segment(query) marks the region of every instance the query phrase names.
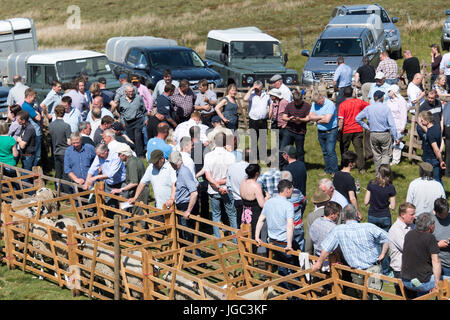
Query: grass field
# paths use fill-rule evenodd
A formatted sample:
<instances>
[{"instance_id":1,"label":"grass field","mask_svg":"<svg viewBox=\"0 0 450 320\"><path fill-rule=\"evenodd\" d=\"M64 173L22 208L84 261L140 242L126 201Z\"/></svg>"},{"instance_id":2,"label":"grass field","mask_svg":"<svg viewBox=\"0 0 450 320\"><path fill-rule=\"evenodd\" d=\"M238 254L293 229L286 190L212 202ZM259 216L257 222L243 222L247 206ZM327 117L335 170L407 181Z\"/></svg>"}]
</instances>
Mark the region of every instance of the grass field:
<instances>
[{"instance_id":1,"label":"grass field","mask_svg":"<svg viewBox=\"0 0 450 320\"><path fill-rule=\"evenodd\" d=\"M35 21L40 47L45 48L55 47L82 48L103 51L108 38L121 35L126 36L149 35L175 39L196 50L204 56L206 35L209 30L254 25L280 39L282 43L283 50L289 54L289 61L287 67L296 69L300 73L306 61L300 54L302 49L311 49L316 38L327 23L333 6L344 4L356 4L364 1L283 1L227 0L219 2L211 0L196 1L147 1L137 0L125 3L121 1L109 0L88 1L80 0L75 3L44 0L39 1L23 0L11 6L6 0L0 0L3 9L0 19L16 17L31 17ZM419 60L430 61L429 47L430 43L439 43L442 26L445 19L444 10L450 8L448 1L438 0L431 2L421 0L413 1L379 1L388 11L390 15L399 17L398 26L402 34L403 49L410 49ZM0 267L0 299L71 299L70 290L61 290L55 285L16 270L9 272L4 265ZM311 197L320 179L319 173L323 172L323 160L317 137L316 126L308 126L308 132L305 140L306 162L308 171L307 196ZM418 166L403 159L400 165L393 167L394 182L397 192L397 206L405 200L409 182L418 176ZM373 162L366 175L361 175L355 170L352 175L360 180L361 192L358 196L358 203L366 221L367 219L367 207L363 206L364 189L370 179L374 178ZM80 6L81 29L69 30L65 24L72 14L66 11L71 4ZM299 24L302 30L304 47L300 47L298 28ZM443 177L445 190L450 190L450 179ZM306 208L306 214L314 209L311 201ZM394 221L397 214L397 208L393 213ZM398 65L402 64L403 60L398 60Z\"/></svg>"}]
</instances>

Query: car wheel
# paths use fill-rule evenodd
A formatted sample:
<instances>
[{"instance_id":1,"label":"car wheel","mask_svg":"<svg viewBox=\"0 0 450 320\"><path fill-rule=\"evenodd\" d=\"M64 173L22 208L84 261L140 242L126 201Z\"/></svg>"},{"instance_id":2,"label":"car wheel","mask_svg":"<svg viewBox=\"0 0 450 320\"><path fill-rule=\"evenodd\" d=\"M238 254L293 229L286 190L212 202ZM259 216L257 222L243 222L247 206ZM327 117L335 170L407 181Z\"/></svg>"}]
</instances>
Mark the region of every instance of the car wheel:
<instances>
[{"instance_id":1,"label":"car wheel","mask_svg":"<svg viewBox=\"0 0 450 320\"><path fill-rule=\"evenodd\" d=\"M401 59L402 57L402 48L400 48L400 49L394 52L393 55L393 59Z\"/></svg>"},{"instance_id":2,"label":"car wheel","mask_svg":"<svg viewBox=\"0 0 450 320\"><path fill-rule=\"evenodd\" d=\"M449 51L450 43L445 43L441 38L441 46L443 50L445 50Z\"/></svg>"}]
</instances>

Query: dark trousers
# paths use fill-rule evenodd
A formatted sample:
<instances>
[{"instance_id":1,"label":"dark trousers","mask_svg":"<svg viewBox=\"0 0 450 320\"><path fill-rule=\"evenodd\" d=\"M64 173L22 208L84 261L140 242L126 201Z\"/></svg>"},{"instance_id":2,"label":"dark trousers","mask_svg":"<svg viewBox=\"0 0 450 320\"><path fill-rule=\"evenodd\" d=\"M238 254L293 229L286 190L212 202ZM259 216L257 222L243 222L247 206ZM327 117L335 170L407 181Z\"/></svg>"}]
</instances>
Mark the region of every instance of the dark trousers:
<instances>
[{"instance_id":1,"label":"dark trousers","mask_svg":"<svg viewBox=\"0 0 450 320\"><path fill-rule=\"evenodd\" d=\"M239 229L242 223L242 217L243 205L243 201L241 200L234 200L234 205L236 210L236 214L237 226ZM254 234L253 235L254 237Z\"/></svg>"},{"instance_id":2,"label":"dark trousers","mask_svg":"<svg viewBox=\"0 0 450 320\"><path fill-rule=\"evenodd\" d=\"M373 158L373 152L371 147L370 138L370 131L364 129L364 150L365 160L372 158Z\"/></svg>"},{"instance_id":3,"label":"dark trousers","mask_svg":"<svg viewBox=\"0 0 450 320\"><path fill-rule=\"evenodd\" d=\"M259 153L261 152L258 150L263 150L261 151L267 150L267 119L256 120L250 119L249 120L249 128L255 130L253 131L257 133L255 137L255 133L250 132L251 136L251 142L250 147L251 152L257 151L258 159L263 160L265 160L265 156L261 158ZM261 132L263 134L260 139L260 130L265 130Z\"/></svg>"},{"instance_id":4,"label":"dark trousers","mask_svg":"<svg viewBox=\"0 0 450 320\"><path fill-rule=\"evenodd\" d=\"M155 116L150 116L148 120L147 127L147 136L149 140L156 136L157 136L157 127L158 125L161 121Z\"/></svg>"},{"instance_id":5,"label":"dark trousers","mask_svg":"<svg viewBox=\"0 0 450 320\"><path fill-rule=\"evenodd\" d=\"M364 136L363 132L357 132L355 133L351 133L343 134L340 140L340 143L341 159L344 152L348 151L350 144L353 144L355 151L357 155L357 163L356 163L358 170L360 170L364 169L365 161L364 162L363 147L363 142Z\"/></svg>"},{"instance_id":6,"label":"dark trousers","mask_svg":"<svg viewBox=\"0 0 450 320\"><path fill-rule=\"evenodd\" d=\"M413 299L417 297L417 292L411 290L404 286L405 295L407 299ZM393 271L394 277L394 278L401 279L401 272L399 271ZM395 287L395 291L397 295L401 295L400 287L396 284L393 286Z\"/></svg>"},{"instance_id":7,"label":"dark trousers","mask_svg":"<svg viewBox=\"0 0 450 320\"><path fill-rule=\"evenodd\" d=\"M135 143L136 153L138 157L144 157L144 140L142 131L143 125L143 123L142 118L138 118L130 121L125 121L126 127L126 132L129 138Z\"/></svg>"},{"instance_id":8,"label":"dark trousers","mask_svg":"<svg viewBox=\"0 0 450 320\"><path fill-rule=\"evenodd\" d=\"M295 142L296 149L297 153L297 160L302 160L300 161L304 162L304 157L305 153L304 148L305 135L303 134L297 134L292 132L285 128L286 129L281 129L280 132L282 131L283 132L282 137L280 148L281 151L285 146L290 145L294 142Z\"/></svg>"},{"instance_id":9,"label":"dark trousers","mask_svg":"<svg viewBox=\"0 0 450 320\"><path fill-rule=\"evenodd\" d=\"M64 172L64 155L55 155L55 163L54 161L55 167L55 177L56 179L60 179L70 181L68 177ZM63 193L71 194L72 192L72 188L65 184L61 184L60 189ZM57 188L57 184L55 181L55 185Z\"/></svg>"},{"instance_id":10,"label":"dark trousers","mask_svg":"<svg viewBox=\"0 0 450 320\"><path fill-rule=\"evenodd\" d=\"M192 219L185 219L183 216L177 215L178 219L178 224L193 229L195 229L195 225L196 221ZM184 230L180 230L179 236L183 239L193 243L194 240L194 235L191 233ZM183 211L183 212L187 210L189 205L189 202L185 202L187 203L182 203L176 204L176 208L181 211ZM197 215L197 212L195 211L195 207L194 207L191 213L191 215Z\"/></svg>"}]
</instances>

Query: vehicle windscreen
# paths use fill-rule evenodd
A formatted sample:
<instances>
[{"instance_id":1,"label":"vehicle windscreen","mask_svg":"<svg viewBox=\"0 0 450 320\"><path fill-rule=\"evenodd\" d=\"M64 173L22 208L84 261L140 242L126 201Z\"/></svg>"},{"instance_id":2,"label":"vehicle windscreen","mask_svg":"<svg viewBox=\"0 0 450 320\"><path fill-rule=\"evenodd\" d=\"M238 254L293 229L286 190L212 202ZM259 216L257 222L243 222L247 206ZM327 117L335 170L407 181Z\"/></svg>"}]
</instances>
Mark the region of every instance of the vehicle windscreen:
<instances>
[{"instance_id":1,"label":"vehicle windscreen","mask_svg":"<svg viewBox=\"0 0 450 320\"><path fill-rule=\"evenodd\" d=\"M357 11L350 11L346 14L349 15L364 15L373 14L371 13L379 14L381 19L382 23L389 23L390 21L389 17L385 11L381 9L381 13L379 10L359 10Z\"/></svg>"},{"instance_id":2,"label":"vehicle windscreen","mask_svg":"<svg viewBox=\"0 0 450 320\"><path fill-rule=\"evenodd\" d=\"M311 56L314 57L343 56L362 56L362 43L360 38L350 38L348 39L319 39L316 44L312 52Z\"/></svg>"},{"instance_id":3,"label":"vehicle windscreen","mask_svg":"<svg viewBox=\"0 0 450 320\"><path fill-rule=\"evenodd\" d=\"M231 56L235 58L254 58L281 57L281 49L279 43L275 41L235 41L231 43Z\"/></svg>"},{"instance_id":4,"label":"vehicle windscreen","mask_svg":"<svg viewBox=\"0 0 450 320\"><path fill-rule=\"evenodd\" d=\"M152 67L161 70L173 68L186 68L205 67L204 63L198 54L193 51L187 50L171 50L169 51L166 50L162 51L151 51L149 54Z\"/></svg>"},{"instance_id":5,"label":"vehicle windscreen","mask_svg":"<svg viewBox=\"0 0 450 320\"><path fill-rule=\"evenodd\" d=\"M96 57L71 60L57 62L56 66L59 75L63 81L68 80L74 79L83 73L87 74L91 78L97 78L101 76L107 79L109 78L114 79L114 76L111 70L108 59L103 56L99 57Z\"/></svg>"}]
</instances>

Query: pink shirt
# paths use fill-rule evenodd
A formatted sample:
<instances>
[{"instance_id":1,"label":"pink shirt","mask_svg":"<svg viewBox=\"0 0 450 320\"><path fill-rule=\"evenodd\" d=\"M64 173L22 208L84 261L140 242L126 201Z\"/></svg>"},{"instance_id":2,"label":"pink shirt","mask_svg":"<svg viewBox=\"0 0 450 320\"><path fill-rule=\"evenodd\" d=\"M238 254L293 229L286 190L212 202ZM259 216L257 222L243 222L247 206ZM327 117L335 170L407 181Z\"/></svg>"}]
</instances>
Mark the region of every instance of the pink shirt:
<instances>
[{"instance_id":1,"label":"pink shirt","mask_svg":"<svg viewBox=\"0 0 450 320\"><path fill-rule=\"evenodd\" d=\"M140 95L142 96L147 112L151 112L153 109L154 105L154 101L152 96L150 93L149 89L145 86L141 84L140 84L138 88L137 89Z\"/></svg>"},{"instance_id":2,"label":"pink shirt","mask_svg":"<svg viewBox=\"0 0 450 320\"><path fill-rule=\"evenodd\" d=\"M276 119L274 118L277 117L277 125L282 128L285 128L287 123L282 119L282 115L284 114L286 107L287 106L289 102L287 100L283 99L282 98L279 102L279 103L277 106L274 102L273 104L272 115L272 119Z\"/></svg>"},{"instance_id":3,"label":"pink shirt","mask_svg":"<svg viewBox=\"0 0 450 320\"><path fill-rule=\"evenodd\" d=\"M399 132L403 130L406 126L407 120L407 109L408 109L406 100L401 96L393 99L392 98L388 99L386 103L390 109L392 113L397 131Z\"/></svg>"}]
</instances>

